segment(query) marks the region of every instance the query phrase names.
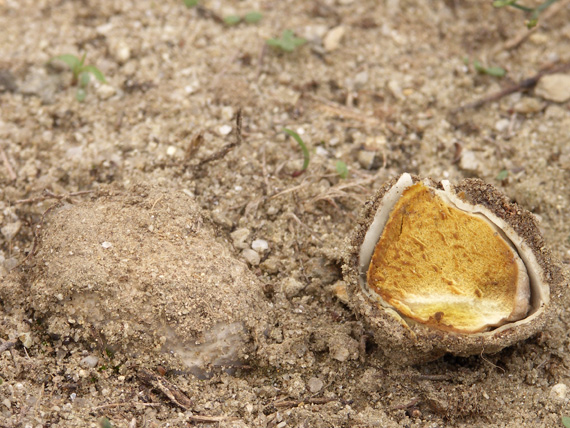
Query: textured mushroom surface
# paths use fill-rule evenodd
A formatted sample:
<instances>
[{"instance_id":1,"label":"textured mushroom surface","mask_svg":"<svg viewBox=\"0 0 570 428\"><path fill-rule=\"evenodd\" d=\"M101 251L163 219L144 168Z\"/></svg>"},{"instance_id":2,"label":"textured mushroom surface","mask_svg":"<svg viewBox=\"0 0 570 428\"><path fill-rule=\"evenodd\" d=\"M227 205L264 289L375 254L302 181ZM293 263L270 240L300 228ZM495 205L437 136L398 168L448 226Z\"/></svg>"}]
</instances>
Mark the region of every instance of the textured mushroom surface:
<instances>
[{"instance_id":1,"label":"textured mushroom surface","mask_svg":"<svg viewBox=\"0 0 570 428\"><path fill-rule=\"evenodd\" d=\"M515 250L502 236L496 226L483 218L464 212L445 202L426 186L420 182L406 189L394 207L374 252L368 272L368 284L384 301L406 316L438 328L462 332L476 332L524 317L528 311L530 294L528 277L525 266Z\"/></svg>"},{"instance_id":2,"label":"textured mushroom surface","mask_svg":"<svg viewBox=\"0 0 570 428\"><path fill-rule=\"evenodd\" d=\"M467 179L454 186L445 181L439 183L406 174L387 183L366 203L345 251L344 277L347 284L347 302L369 328L382 352L399 364L411 364L433 360L447 353L463 356L495 352L533 335L545 327L556 304L549 297L562 287L564 279L559 264L552 260L532 214L512 202L492 186L476 179Z\"/></svg>"}]
</instances>

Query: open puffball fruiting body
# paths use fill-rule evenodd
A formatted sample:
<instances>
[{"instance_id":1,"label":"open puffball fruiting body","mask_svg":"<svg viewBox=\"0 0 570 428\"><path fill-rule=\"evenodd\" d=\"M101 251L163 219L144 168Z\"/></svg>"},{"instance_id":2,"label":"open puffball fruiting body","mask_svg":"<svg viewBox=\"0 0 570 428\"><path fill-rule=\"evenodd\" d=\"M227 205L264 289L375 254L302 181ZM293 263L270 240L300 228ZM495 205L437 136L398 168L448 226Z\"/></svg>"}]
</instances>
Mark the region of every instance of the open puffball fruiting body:
<instances>
[{"instance_id":1,"label":"open puffball fruiting body","mask_svg":"<svg viewBox=\"0 0 570 428\"><path fill-rule=\"evenodd\" d=\"M533 216L511 202L493 187L475 179L467 180L454 187L447 181L437 183L404 174L385 186L367 203L345 254L345 276L350 305L361 315L385 354L402 363L411 363L434 359L446 353L466 356L486 352L494 352L532 335L545 326L550 306L550 287L563 281L544 246Z\"/></svg>"}]
</instances>

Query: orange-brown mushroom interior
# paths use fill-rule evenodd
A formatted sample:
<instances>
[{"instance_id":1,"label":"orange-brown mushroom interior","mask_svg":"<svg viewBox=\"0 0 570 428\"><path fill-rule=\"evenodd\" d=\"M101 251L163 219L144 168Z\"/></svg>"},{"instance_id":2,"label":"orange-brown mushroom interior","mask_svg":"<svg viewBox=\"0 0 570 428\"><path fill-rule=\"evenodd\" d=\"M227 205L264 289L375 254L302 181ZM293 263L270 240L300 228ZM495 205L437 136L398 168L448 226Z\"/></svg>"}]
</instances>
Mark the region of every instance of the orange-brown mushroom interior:
<instances>
[{"instance_id":1,"label":"orange-brown mushroom interior","mask_svg":"<svg viewBox=\"0 0 570 428\"><path fill-rule=\"evenodd\" d=\"M476 333L524 317L528 310L529 286L525 268L516 252L489 222L479 217L458 209L446 202L421 182L406 189L393 208L374 251L367 275L369 289L404 316L436 328L463 333Z\"/></svg>"}]
</instances>

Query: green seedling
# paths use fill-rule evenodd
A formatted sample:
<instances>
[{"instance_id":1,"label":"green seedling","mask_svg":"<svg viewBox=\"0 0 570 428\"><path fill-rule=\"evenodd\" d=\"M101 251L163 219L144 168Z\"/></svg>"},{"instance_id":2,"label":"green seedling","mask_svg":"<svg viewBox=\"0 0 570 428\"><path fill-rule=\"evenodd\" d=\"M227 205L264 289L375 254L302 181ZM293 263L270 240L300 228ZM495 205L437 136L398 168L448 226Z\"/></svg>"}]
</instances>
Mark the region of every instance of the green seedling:
<instances>
[{"instance_id":1,"label":"green seedling","mask_svg":"<svg viewBox=\"0 0 570 428\"><path fill-rule=\"evenodd\" d=\"M563 416L561 421L565 428L570 428L570 417Z\"/></svg>"},{"instance_id":2,"label":"green seedling","mask_svg":"<svg viewBox=\"0 0 570 428\"><path fill-rule=\"evenodd\" d=\"M523 11L530 14L530 19L525 21L526 26L530 29L536 26L538 22L539 15L545 10L559 0L547 0L542 3L538 6L534 8L529 7L519 4L517 0L497 0L493 2L493 6L497 8L505 7L509 6Z\"/></svg>"},{"instance_id":3,"label":"green seedling","mask_svg":"<svg viewBox=\"0 0 570 428\"><path fill-rule=\"evenodd\" d=\"M494 66L495 67L485 67L481 62L477 60L473 60L473 67L478 73L485 74L496 77L503 77L506 75L506 71L503 68ZM464 58L464 63L469 67L470 62L469 58Z\"/></svg>"},{"instance_id":4,"label":"green seedling","mask_svg":"<svg viewBox=\"0 0 570 428\"><path fill-rule=\"evenodd\" d=\"M241 17L236 15L229 15L223 18L225 24L231 26L239 24L241 21Z\"/></svg>"},{"instance_id":5,"label":"green seedling","mask_svg":"<svg viewBox=\"0 0 570 428\"><path fill-rule=\"evenodd\" d=\"M243 21L249 24L257 23L262 19L263 15L259 12L254 11L246 14L242 17L237 15L229 15L223 18L226 25L233 26L238 24Z\"/></svg>"},{"instance_id":6,"label":"green seedling","mask_svg":"<svg viewBox=\"0 0 570 428\"><path fill-rule=\"evenodd\" d=\"M254 11L247 13L243 18L245 22L251 24L259 22L263 17L262 13L255 11Z\"/></svg>"},{"instance_id":7,"label":"green seedling","mask_svg":"<svg viewBox=\"0 0 570 428\"><path fill-rule=\"evenodd\" d=\"M501 77L505 76L506 72L503 68L499 67L486 67L482 65L479 61L475 60L474 59L473 64L473 65L476 71L482 74L485 74L496 77Z\"/></svg>"},{"instance_id":8,"label":"green seedling","mask_svg":"<svg viewBox=\"0 0 570 428\"><path fill-rule=\"evenodd\" d=\"M286 52L292 52L298 47L304 45L307 41L306 39L297 37L294 34L292 30L287 29L283 31L281 38L272 38L265 41L270 46Z\"/></svg>"},{"instance_id":9,"label":"green seedling","mask_svg":"<svg viewBox=\"0 0 570 428\"><path fill-rule=\"evenodd\" d=\"M189 8L196 7L198 4L198 0L184 0L184 2L185 6Z\"/></svg>"},{"instance_id":10,"label":"green seedling","mask_svg":"<svg viewBox=\"0 0 570 428\"><path fill-rule=\"evenodd\" d=\"M69 66L73 75L71 84L78 87L76 95L76 99L81 102L84 101L86 94L86 89L90 81L90 76L93 75L96 79L102 83L106 83L105 77L99 69L92 65L85 65L86 52L81 58L81 59L74 55L70 54L66 54L54 57L50 61L50 63L54 61L60 61Z\"/></svg>"},{"instance_id":11,"label":"green seedling","mask_svg":"<svg viewBox=\"0 0 570 428\"><path fill-rule=\"evenodd\" d=\"M346 164L346 163L341 160L337 160L336 163L336 170L339 175L342 179L346 179L348 176L348 168Z\"/></svg>"},{"instance_id":12,"label":"green seedling","mask_svg":"<svg viewBox=\"0 0 570 428\"><path fill-rule=\"evenodd\" d=\"M509 174L507 169L504 169L500 171L496 177L496 180L501 181L503 181L507 179Z\"/></svg>"},{"instance_id":13,"label":"green seedling","mask_svg":"<svg viewBox=\"0 0 570 428\"><path fill-rule=\"evenodd\" d=\"M112 425L110 421L107 417L102 417L99 421L100 428L112 428Z\"/></svg>"},{"instance_id":14,"label":"green seedling","mask_svg":"<svg viewBox=\"0 0 570 428\"><path fill-rule=\"evenodd\" d=\"M303 165L301 170L296 171L291 175L294 177L301 175L308 167L310 159L309 151L306 145L298 134L290 129L284 128L283 131L290 136L297 142L301 149L303 154L304 160Z\"/></svg>"}]
</instances>

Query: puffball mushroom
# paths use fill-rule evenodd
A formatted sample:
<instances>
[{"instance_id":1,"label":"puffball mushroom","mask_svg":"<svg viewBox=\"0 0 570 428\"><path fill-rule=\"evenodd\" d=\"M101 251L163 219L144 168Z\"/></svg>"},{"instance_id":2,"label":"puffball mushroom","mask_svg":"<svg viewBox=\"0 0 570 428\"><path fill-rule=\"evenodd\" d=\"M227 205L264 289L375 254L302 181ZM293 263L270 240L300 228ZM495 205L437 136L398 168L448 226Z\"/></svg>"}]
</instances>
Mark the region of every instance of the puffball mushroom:
<instances>
[{"instance_id":1,"label":"puffball mushroom","mask_svg":"<svg viewBox=\"0 0 570 428\"><path fill-rule=\"evenodd\" d=\"M477 179L468 179L453 187L447 180L439 183L405 173L388 183L366 204L345 252L344 276L346 281L349 305L362 317L385 354L402 364L431 360L448 353L462 356L496 352L530 336L544 328L551 308L551 288L561 286L563 279L560 270L545 247L533 215L515 204L493 187Z\"/></svg>"}]
</instances>

